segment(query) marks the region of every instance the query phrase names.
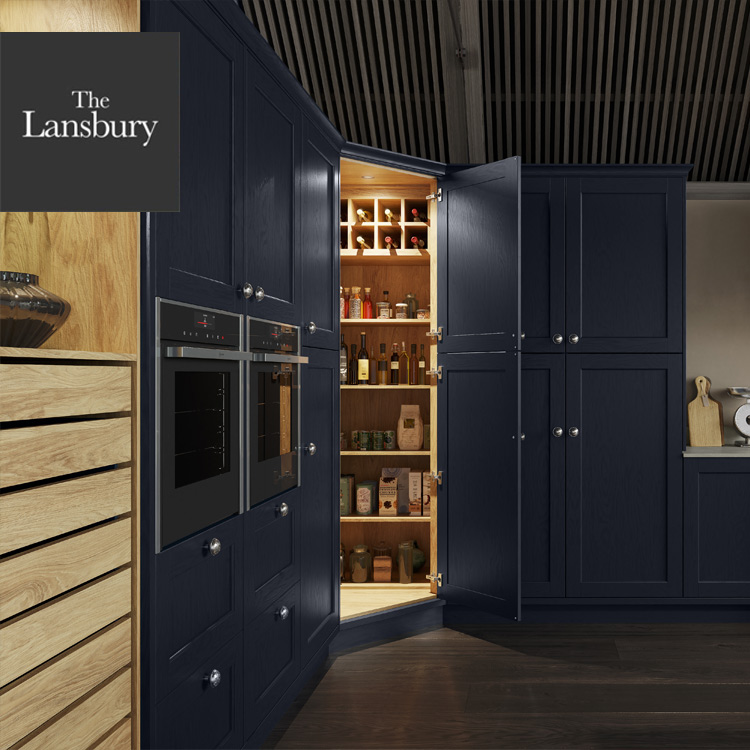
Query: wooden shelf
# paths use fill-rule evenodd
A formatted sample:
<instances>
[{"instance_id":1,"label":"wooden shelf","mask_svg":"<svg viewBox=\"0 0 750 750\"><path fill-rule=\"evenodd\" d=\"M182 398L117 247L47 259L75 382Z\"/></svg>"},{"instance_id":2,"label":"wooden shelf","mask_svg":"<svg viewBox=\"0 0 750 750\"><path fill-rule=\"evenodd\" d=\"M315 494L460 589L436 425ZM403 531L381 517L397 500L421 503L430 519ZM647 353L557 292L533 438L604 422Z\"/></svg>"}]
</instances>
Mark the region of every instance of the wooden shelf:
<instances>
[{"instance_id":1,"label":"wooden shelf","mask_svg":"<svg viewBox=\"0 0 750 750\"><path fill-rule=\"evenodd\" d=\"M340 319L341 325L368 325L391 326L417 326L421 325L429 327L431 323L430 319L414 319L384 318L380 319L376 318L364 319Z\"/></svg>"},{"instance_id":2,"label":"wooden shelf","mask_svg":"<svg viewBox=\"0 0 750 750\"><path fill-rule=\"evenodd\" d=\"M349 456L351 457L358 456L356 457L381 456L385 457L396 456L431 456L431 450L412 451L392 450L375 451L373 450L363 451L359 450L355 451L350 451L341 451L340 454L343 457Z\"/></svg>"},{"instance_id":3,"label":"wooden shelf","mask_svg":"<svg viewBox=\"0 0 750 750\"><path fill-rule=\"evenodd\" d=\"M389 517L385 516L376 516L341 516L339 520L343 523L378 523L382 522L393 523L427 523L431 520L431 516L393 516Z\"/></svg>"},{"instance_id":4,"label":"wooden shelf","mask_svg":"<svg viewBox=\"0 0 750 750\"><path fill-rule=\"evenodd\" d=\"M392 390L413 390L428 389L432 387L431 385L371 385L340 385L341 390L375 390L379 391Z\"/></svg>"},{"instance_id":5,"label":"wooden shelf","mask_svg":"<svg viewBox=\"0 0 750 750\"><path fill-rule=\"evenodd\" d=\"M65 350L34 348L0 347L0 357L17 358L52 359L89 360L114 361L137 361L137 354Z\"/></svg>"},{"instance_id":6,"label":"wooden shelf","mask_svg":"<svg viewBox=\"0 0 750 750\"><path fill-rule=\"evenodd\" d=\"M395 583L373 583L359 584L345 583L341 584L341 591L340 612L342 621L361 616L430 600L438 598L435 594L430 593L430 583L422 583L403 584Z\"/></svg>"},{"instance_id":7,"label":"wooden shelf","mask_svg":"<svg viewBox=\"0 0 750 750\"><path fill-rule=\"evenodd\" d=\"M393 251L388 251L389 255L363 255L361 250L357 249L350 251L339 251L353 254L340 255L340 261L342 265L395 265L428 266L430 263L430 256L427 250L421 249L419 257L415 255L403 256L398 255Z\"/></svg>"}]
</instances>

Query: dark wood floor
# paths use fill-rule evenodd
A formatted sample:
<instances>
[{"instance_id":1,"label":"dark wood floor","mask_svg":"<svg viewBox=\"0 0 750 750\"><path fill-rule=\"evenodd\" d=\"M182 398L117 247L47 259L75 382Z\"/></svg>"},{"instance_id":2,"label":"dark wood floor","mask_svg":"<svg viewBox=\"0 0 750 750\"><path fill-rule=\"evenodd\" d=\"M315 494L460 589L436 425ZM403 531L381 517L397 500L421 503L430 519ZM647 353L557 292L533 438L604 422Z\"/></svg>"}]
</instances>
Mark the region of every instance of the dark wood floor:
<instances>
[{"instance_id":1,"label":"dark wood floor","mask_svg":"<svg viewBox=\"0 0 750 750\"><path fill-rule=\"evenodd\" d=\"M443 629L343 655L329 661L321 680L298 699L269 739L268 748L592 748L750 748L750 627L746 625L709 624L705 625L532 625Z\"/></svg>"}]
</instances>

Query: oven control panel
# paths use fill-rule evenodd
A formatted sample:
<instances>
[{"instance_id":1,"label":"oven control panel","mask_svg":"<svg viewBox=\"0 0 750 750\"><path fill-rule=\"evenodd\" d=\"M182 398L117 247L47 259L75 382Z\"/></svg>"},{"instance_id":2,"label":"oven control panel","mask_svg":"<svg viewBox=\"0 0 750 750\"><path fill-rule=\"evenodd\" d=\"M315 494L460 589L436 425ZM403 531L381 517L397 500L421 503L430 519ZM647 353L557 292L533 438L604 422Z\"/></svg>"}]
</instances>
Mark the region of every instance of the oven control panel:
<instances>
[{"instance_id":1,"label":"oven control panel","mask_svg":"<svg viewBox=\"0 0 750 750\"><path fill-rule=\"evenodd\" d=\"M299 327L252 318L247 318L248 340L248 350L262 352L292 353L299 354Z\"/></svg>"},{"instance_id":2,"label":"oven control panel","mask_svg":"<svg viewBox=\"0 0 750 750\"><path fill-rule=\"evenodd\" d=\"M240 316L197 307L176 304L162 300L159 303L160 325L160 338L164 340L228 348L240 350Z\"/></svg>"}]
</instances>

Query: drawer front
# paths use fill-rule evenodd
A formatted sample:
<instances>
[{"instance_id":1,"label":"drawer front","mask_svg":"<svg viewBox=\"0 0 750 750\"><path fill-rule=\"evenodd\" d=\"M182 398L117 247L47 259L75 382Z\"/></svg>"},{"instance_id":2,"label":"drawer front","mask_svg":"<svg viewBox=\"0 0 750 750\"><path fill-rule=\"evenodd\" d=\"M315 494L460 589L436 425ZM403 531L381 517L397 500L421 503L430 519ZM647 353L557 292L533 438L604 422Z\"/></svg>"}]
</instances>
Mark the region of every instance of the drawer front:
<instances>
[{"instance_id":1,"label":"drawer front","mask_svg":"<svg viewBox=\"0 0 750 750\"><path fill-rule=\"evenodd\" d=\"M255 507L247 514L245 532L245 610L248 621L253 619L281 594L299 580L300 573L299 550L300 539L299 506L300 490L297 488L278 497Z\"/></svg>"},{"instance_id":2,"label":"drawer front","mask_svg":"<svg viewBox=\"0 0 750 750\"><path fill-rule=\"evenodd\" d=\"M131 418L123 418L92 420L67 424L47 424L0 431L0 487L7 487L127 462L131 460Z\"/></svg>"},{"instance_id":3,"label":"drawer front","mask_svg":"<svg viewBox=\"0 0 750 750\"><path fill-rule=\"evenodd\" d=\"M94 366L43 364L3 364L0 368L0 421L30 420L122 412L131 410L131 388L132 368L119 366Z\"/></svg>"},{"instance_id":4,"label":"drawer front","mask_svg":"<svg viewBox=\"0 0 750 750\"><path fill-rule=\"evenodd\" d=\"M240 631L242 626L242 599L241 576L242 556L240 546L242 517L231 519L208 529L156 555L156 582L157 694L163 696L188 677L206 655L215 651ZM221 550L215 555L210 554L209 545L213 538L220 540Z\"/></svg>"},{"instance_id":5,"label":"drawer front","mask_svg":"<svg viewBox=\"0 0 750 750\"><path fill-rule=\"evenodd\" d=\"M172 748L181 750L215 748L236 748L241 746L242 733L241 700L242 638L238 636L226 646L205 658L191 674L167 697L156 707L156 738L155 747L167 750ZM210 680L212 673L219 676L218 684L213 687Z\"/></svg>"},{"instance_id":6,"label":"drawer front","mask_svg":"<svg viewBox=\"0 0 750 750\"><path fill-rule=\"evenodd\" d=\"M252 733L298 675L300 670L300 639L299 635L300 615L300 588L298 584L274 600L245 630L245 698L245 737Z\"/></svg>"}]
</instances>

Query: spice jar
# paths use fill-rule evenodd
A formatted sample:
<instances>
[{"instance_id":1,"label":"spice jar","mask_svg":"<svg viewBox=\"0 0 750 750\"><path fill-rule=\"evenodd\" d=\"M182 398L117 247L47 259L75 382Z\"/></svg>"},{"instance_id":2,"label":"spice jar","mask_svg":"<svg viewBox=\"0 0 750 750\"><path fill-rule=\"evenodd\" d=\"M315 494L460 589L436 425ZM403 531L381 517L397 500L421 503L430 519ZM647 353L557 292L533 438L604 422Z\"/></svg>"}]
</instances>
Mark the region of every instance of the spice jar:
<instances>
[{"instance_id":1,"label":"spice jar","mask_svg":"<svg viewBox=\"0 0 750 750\"><path fill-rule=\"evenodd\" d=\"M362 319L362 301L360 296L361 288L362 287L356 286L351 287L352 295L349 301L349 319Z\"/></svg>"},{"instance_id":2,"label":"spice jar","mask_svg":"<svg viewBox=\"0 0 750 750\"><path fill-rule=\"evenodd\" d=\"M377 314L377 318L382 319L386 319L390 317L390 307L389 303L385 302L377 302L376 305Z\"/></svg>"},{"instance_id":3,"label":"spice jar","mask_svg":"<svg viewBox=\"0 0 750 750\"><path fill-rule=\"evenodd\" d=\"M408 318L408 303L396 303L395 307L396 311L395 317L398 319L404 319Z\"/></svg>"},{"instance_id":4,"label":"spice jar","mask_svg":"<svg viewBox=\"0 0 750 750\"><path fill-rule=\"evenodd\" d=\"M405 295L404 301L407 305L408 318L413 319L417 317L418 302L414 294L410 292Z\"/></svg>"},{"instance_id":5,"label":"spice jar","mask_svg":"<svg viewBox=\"0 0 750 750\"><path fill-rule=\"evenodd\" d=\"M429 318L429 310L425 309L418 309L416 313L416 318L422 320L430 319Z\"/></svg>"},{"instance_id":6,"label":"spice jar","mask_svg":"<svg viewBox=\"0 0 750 750\"><path fill-rule=\"evenodd\" d=\"M365 544L356 545L349 558L351 575L351 581L354 583L364 583L372 579L372 556Z\"/></svg>"}]
</instances>

